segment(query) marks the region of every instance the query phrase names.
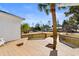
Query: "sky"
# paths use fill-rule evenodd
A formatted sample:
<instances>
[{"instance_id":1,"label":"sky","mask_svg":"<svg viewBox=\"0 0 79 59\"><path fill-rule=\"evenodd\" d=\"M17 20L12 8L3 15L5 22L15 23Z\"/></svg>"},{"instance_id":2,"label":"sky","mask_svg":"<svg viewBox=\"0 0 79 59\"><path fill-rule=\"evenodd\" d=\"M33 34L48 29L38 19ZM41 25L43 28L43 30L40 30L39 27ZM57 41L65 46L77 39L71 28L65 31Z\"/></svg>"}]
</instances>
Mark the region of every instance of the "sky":
<instances>
[{"instance_id":1,"label":"sky","mask_svg":"<svg viewBox=\"0 0 79 59\"><path fill-rule=\"evenodd\" d=\"M48 15L47 16L45 12L40 12L38 8L38 4L36 3L0 3L0 10L2 10L10 13L21 17L24 18L25 18L25 20L21 22L23 23L27 23L31 26L33 26L38 23L41 24L48 24L48 22L49 20L51 24L49 25L52 25L52 18L51 13ZM60 25L61 23L62 25L63 20L67 19L67 17L65 17L64 12L69 10L67 9L69 8L59 10L57 6L56 7L56 18Z\"/></svg>"}]
</instances>

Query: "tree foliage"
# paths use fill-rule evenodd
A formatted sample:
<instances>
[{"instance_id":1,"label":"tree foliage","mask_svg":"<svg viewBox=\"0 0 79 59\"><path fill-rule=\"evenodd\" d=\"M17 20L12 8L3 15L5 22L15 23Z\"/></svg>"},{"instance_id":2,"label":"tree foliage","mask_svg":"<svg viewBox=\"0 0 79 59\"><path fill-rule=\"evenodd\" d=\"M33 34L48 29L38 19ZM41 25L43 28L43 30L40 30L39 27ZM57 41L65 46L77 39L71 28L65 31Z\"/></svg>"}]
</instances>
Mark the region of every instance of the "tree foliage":
<instances>
[{"instance_id":1,"label":"tree foliage","mask_svg":"<svg viewBox=\"0 0 79 59\"><path fill-rule=\"evenodd\" d=\"M48 15L50 11L50 3L39 3L38 6L39 10L42 11L43 11Z\"/></svg>"},{"instance_id":2,"label":"tree foliage","mask_svg":"<svg viewBox=\"0 0 79 59\"><path fill-rule=\"evenodd\" d=\"M34 29L38 31L41 31L40 24L36 24Z\"/></svg>"},{"instance_id":3,"label":"tree foliage","mask_svg":"<svg viewBox=\"0 0 79 59\"><path fill-rule=\"evenodd\" d=\"M43 26L41 28L42 31L50 31L51 26L50 28L50 26L46 24L45 26L43 23Z\"/></svg>"},{"instance_id":4,"label":"tree foliage","mask_svg":"<svg viewBox=\"0 0 79 59\"><path fill-rule=\"evenodd\" d=\"M79 23L79 6L70 6L68 11L65 12L65 16L70 18L69 19L68 21L64 20L63 25L64 28L66 28L66 30L75 31L79 28L77 26ZM65 24L66 23L68 24Z\"/></svg>"},{"instance_id":5,"label":"tree foliage","mask_svg":"<svg viewBox=\"0 0 79 59\"><path fill-rule=\"evenodd\" d=\"M68 20L64 20L62 26L63 30L67 32L73 32L77 31L78 28L76 23L75 20L71 19L73 20L70 19Z\"/></svg>"},{"instance_id":6,"label":"tree foliage","mask_svg":"<svg viewBox=\"0 0 79 59\"><path fill-rule=\"evenodd\" d=\"M66 12L65 13L66 16L70 16L70 18L76 20L78 25L79 23L79 6L70 6L68 11Z\"/></svg>"},{"instance_id":7,"label":"tree foliage","mask_svg":"<svg viewBox=\"0 0 79 59\"><path fill-rule=\"evenodd\" d=\"M30 30L30 26L26 23L24 25L23 23L21 27L22 31L22 32L26 33Z\"/></svg>"},{"instance_id":8,"label":"tree foliage","mask_svg":"<svg viewBox=\"0 0 79 59\"><path fill-rule=\"evenodd\" d=\"M31 27L32 31L36 31L34 32L41 31L49 31L50 30L50 26L48 24L44 25L44 23L41 27L40 24L36 24L35 27Z\"/></svg>"}]
</instances>

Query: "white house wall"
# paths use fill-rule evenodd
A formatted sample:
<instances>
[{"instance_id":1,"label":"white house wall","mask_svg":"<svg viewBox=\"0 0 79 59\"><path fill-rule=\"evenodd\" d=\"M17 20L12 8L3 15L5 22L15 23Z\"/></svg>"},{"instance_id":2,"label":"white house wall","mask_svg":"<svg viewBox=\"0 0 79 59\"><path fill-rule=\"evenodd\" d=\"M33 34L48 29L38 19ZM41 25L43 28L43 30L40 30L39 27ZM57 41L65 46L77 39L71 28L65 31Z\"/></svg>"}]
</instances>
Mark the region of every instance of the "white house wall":
<instances>
[{"instance_id":1,"label":"white house wall","mask_svg":"<svg viewBox=\"0 0 79 59\"><path fill-rule=\"evenodd\" d=\"M3 39L7 42L8 41L17 40L15 39L20 39L21 37L21 19L17 17L11 15L1 12L0 13L0 37L5 38Z\"/></svg>"}]
</instances>

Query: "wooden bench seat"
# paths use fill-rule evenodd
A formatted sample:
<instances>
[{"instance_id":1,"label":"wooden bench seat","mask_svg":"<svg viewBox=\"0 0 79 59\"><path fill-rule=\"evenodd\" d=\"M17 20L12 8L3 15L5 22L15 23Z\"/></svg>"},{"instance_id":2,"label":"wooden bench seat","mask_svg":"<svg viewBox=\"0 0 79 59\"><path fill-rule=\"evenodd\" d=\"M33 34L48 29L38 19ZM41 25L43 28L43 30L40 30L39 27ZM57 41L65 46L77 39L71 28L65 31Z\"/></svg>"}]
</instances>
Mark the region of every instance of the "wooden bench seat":
<instances>
[{"instance_id":1,"label":"wooden bench seat","mask_svg":"<svg viewBox=\"0 0 79 59\"><path fill-rule=\"evenodd\" d=\"M47 37L47 34L45 33L31 33L33 34L29 34L28 37L29 41L31 39L43 39Z\"/></svg>"}]
</instances>

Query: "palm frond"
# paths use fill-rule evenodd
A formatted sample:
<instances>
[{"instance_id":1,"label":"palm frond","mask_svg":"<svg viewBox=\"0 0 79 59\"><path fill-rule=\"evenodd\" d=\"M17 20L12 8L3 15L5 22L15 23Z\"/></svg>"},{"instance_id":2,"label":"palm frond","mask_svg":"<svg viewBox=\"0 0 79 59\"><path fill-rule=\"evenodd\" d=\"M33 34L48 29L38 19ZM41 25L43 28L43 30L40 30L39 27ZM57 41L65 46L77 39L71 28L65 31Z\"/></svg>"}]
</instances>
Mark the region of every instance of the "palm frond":
<instances>
[{"instance_id":1,"label":"palm frond","mask_svg":"<svg viewBox=\"0 0 79 59\"><path fill-rule=\"evenodd\" d=\"M40 3L38 4L38 8L41 12L43 10L42 7L44 6Z\"/></svg>"},{"instance_id":2,"label":"palm frond","mask_svg":"<svg viewBox=\"0 0 79 59\"><path fill-rule=\"evenodd\" d=\"M46 12L47 16L49 13L50 9L49 8L50 4L48 3L39 3L38 6L39 10L42 11Z\"/></svg>"}]
</instances>

